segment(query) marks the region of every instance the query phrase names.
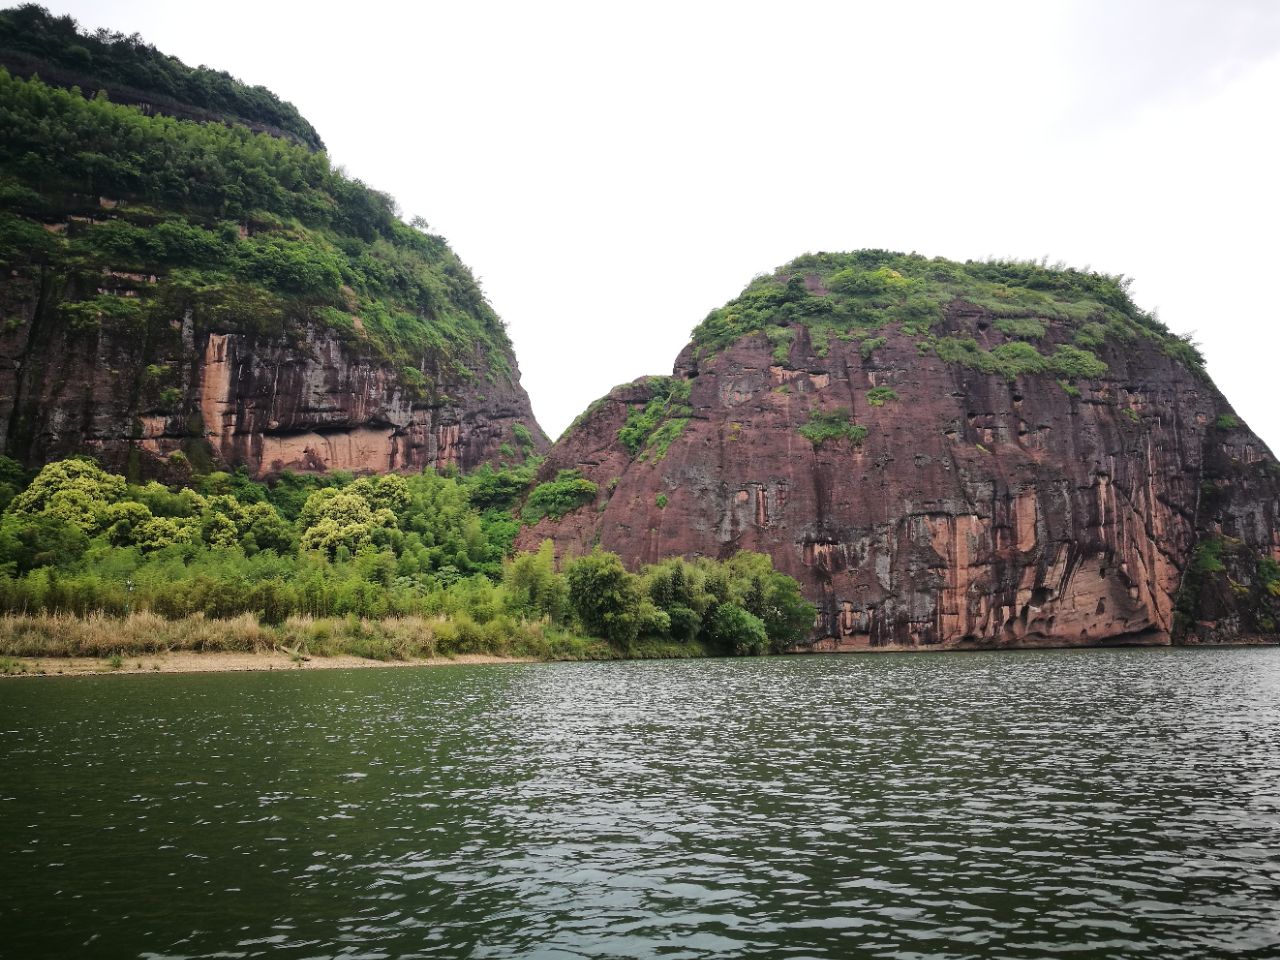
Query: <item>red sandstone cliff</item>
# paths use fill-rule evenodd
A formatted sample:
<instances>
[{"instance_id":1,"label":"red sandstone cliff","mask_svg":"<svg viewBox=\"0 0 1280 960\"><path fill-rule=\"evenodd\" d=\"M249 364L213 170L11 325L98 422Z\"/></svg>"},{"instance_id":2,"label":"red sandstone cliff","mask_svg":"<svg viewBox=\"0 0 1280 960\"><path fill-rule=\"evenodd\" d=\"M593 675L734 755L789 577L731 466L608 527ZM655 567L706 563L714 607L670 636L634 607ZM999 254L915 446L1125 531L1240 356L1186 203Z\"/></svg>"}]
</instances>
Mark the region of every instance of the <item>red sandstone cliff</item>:
<instances>
[{"instance_id":1,"label":"red sandstone cliff","mask_svg":"<svg viewBox=\"0 0 1280 960\"><path fill-rule=\"evenodd\" d=\"M927 344L972 337L983 351L1011 341L984 308L956 299L947 304L925 340L909 324L891 323L875 331L884 342L812 336L806 324L782 321L789 337L747 334L717 352L690 345L675 363L675 377L688 383L687 423L667 449L631 454L617 432L655 393L647 380L613 390L555 445L540 477L575 466L600 486L599 501L556 522L544 520L521 535L524 548L550 536L562 555L601 545L635 566L673 554L722 556L744 549L766 552L821 606L815 649L845 650L863 647L1070 644L1234 639L1274 633L1280 552L1280 466L1207 379L1144 336L1095 347L1107 372L1071 382L1050 372L1007 377L941 358ZM845 436L815 445L799 431L814 415L839 409L867 431L860 443ZM1048 322L1038 348L1046 354L1078 333L1078 325ZM867 393L877 387L889 387L897 397L874 406ZM825 296L821 278L808 275L808 291Z\"/></svg>"},{"instance_id":2,"label":"red sandstone cliff","mask_svg":"<svg viewBox=\"0 0 1280 960\"><path fill-rule=\"evenodd\" d=\"M152 337L106 327L84 333L56 319L57 282L15 272L0 287L0 449L27 463L40 463L79 452L91 453L117 468L132 462L146 473L164 472L173 453L223 466L246 466L256 476L292 471L343 470L378 473L454 465L466 471L521 447L517 424L529 430L535 451L549 446L532 413L513 355L505 349L495 358L478 345L469 354L447 358L425 351L418 361L427 389L412 389L393 366L362 346L361 339L313 324L300 324L277 336L230 331L202 321L198 312L176 306ZM124 288L150 283L150 276L112 278Z\"/></svg>"},{"instance_id":3,"label":"red sandstone cliff","mask_svg":"<svg viewBox=\"0 0 1280 960\"><path fill-rule=\"evenodd\" d=\"M0 158L0 453L32 466L76 453L91 453L113 467L181 482L193 468L243 466L259 476L288 469L380 472L518 459L549 446L533 417L506 332L465 264L421 222L403 223L392 199L332 167L312 126L279 97L205 68L189 68L131 36L80 33L74 20L26 6L0 13L0 65L0 113L6 117ZM103 86L125 102L84 95Z\"/></svg>"}]
</instances>

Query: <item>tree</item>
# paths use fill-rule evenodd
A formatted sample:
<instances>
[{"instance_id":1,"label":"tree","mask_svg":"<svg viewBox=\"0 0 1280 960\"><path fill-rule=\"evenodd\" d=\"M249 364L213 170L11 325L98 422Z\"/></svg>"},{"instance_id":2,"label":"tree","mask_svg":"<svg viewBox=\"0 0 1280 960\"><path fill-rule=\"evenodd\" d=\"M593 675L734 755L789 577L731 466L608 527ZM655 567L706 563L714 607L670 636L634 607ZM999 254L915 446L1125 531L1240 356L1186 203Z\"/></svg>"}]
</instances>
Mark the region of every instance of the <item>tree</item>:
<instances>
[{"instance_id":1,"label":"tree","mask_svg":"<svg viewBox=\"0 0 1280 960\"><path fill-rule=\"evenodd\" d=\"M761 655L769 651L769 639L764 623L759 618L735 604L723 604L718 607L712 620L710 632L713 643L725 652L740 656Z\"/></svg>"},{"instance_id":2,"label":"tree","mask_svg":"<svg viewBox=\"0 0 1280 960\"><path fill-rule=\"evenodd\" d=\"M529 619L547 618L553 623L562 623L568 612L569 594L565 578L556 573L553 541L543 540L537 553L521 553L504 565L503 584L505 595L505 608L514 615Z\"/></svg>"},{"instance_id":3,"label":"tree","mask_svg":"<svg viewBox=\"0 0 1280 960\"><path fill-rule=\"evenodd\" d=\"M398 514L410 503L409 485L403 477L395 474L387 474L375 477L363 477L357 480L347 488L349 492L363 496L374 510L386 509Z\"/></svg>"},{"instance_id":4,"label":"tree","mask_svg":"<svg viewBox=\"0 0 1280 960\"><path fill-rule=\"evenodd\" d=\"M683 642L690 642L696 639L702 627L702 612L707 606L707 597L701 593L697 571L680 558L671 558L645 569L644 576L649 596L654 603L667 614L670 637Z\"/></svg>"},{"instance_id":5,"label":"tree","mask_svg":"<svg viewBox=\"0 0 1280 960\"><path fill-rule=\"evenodd\" d=\"M46 566L64 567L78 560L88 546L88 538L80 527L59 517L42 514L31 515L11 514L0 519L0 570L11 575Z\"/></svg>"},{"instance_id":6,"label":"tree","mask_svg":"<svg viewBox=\"0 0 1280 960\"><path fill-rule=\"evenodd\" d=\"M638 578L628 573L617 555L598 549L573 561L566 567L565 576L568 583L570 606L586 631L627 648L635 639L640 627L640 592Z\"/></svg>"},{"instance_id":7,"label":"tree","mask_svg":"<svg viewBox=\"0 0 1280 960\"><path fill-rule=\"evenodd\" d=\"M14 498L9 507L9 513L31 516L38 514L53 516L73 524L87 533L96 533L104 527L108 516L108 507L124 497L127 487L123 477L107 473L88 459L69 459L47 464L28 487Z\"/></svg>"},{"instance_id":8,"label":"tree","mask_svg":"<svg viewBox=\"0 0 1280 960\"><path fill-rule=\"evenodd\" d=\"M774 570L771 556L743 550L728 560L726 564L731 576L731 592L736 602L764 623L773 648L780 651L805 639L813 627L817 609L804 599L797 582L792 578Z\"/></svg>"},{"instance_id":9,"label":"tree","mask_svg":"<svg viewBox=\"0 0 1280 960\"><path fill-rule=\"evenodd\" d=\"M342 547L352 553L373 540L378 530L395 527L395 516L387 509L374 510L363 496L348 489L324 488L313 493L305 503L298 524L304 529L299 543L303 548L321 550L334 557Z\"/></svg>"},{"instance_id":10,"label":"tree","mask_svg":"<svg viewBox=\"0 0 1280 960\"><path fill-rule=\"evenodd\" d=\"M293 527L270 505L263 502L251 504L244 509L241 531L246 548L252 547L258 550L273 550L282 555L292 552L295 540Z\"/></svg>"}]
</instances>

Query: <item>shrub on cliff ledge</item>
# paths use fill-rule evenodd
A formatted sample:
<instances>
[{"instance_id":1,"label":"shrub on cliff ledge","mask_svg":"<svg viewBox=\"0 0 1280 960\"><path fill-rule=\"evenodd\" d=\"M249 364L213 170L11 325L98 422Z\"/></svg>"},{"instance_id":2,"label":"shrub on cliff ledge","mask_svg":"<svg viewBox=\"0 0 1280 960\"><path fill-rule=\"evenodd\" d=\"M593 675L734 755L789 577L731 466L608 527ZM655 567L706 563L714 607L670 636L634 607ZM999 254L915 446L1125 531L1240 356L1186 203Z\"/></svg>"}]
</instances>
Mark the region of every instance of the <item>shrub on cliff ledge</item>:
<instances>
[{"instance_id":1,"label":"shrub on cliff ledge","mask_svg":"<svg viewBox=\"0 0 1280 960\"><path fill-rule=\"evenodd\" d=\"M691 392L691 383L687 380L670 377L650 377L645 384L650 392L650 398L643 407L634 407L628 411L627 419L617 433L617 438L633 456L650 457L661 461L670 445L682 432L692 411L688 403Z\"/></svg>"},{"instance_id":2,"label":"shrub on cliff ledge","mask_svg":"<svg viewBox=\"0 0 1280 960\"><path fill-rule=\"evenodd\" d=\"M898 394L892 388L881 385L873 388L866 393L866 399L868 404L873 407L881 407L890 401L895 401L899 399Z\"/></svg>"},{"instance_id":3,"label":"shrub on cliff ledge","mask_svg":"<svg viewBox=\"0 0 1280 960\"><path fill-rule=\"evenodd\" d=\"M855 446L861 444L867 435L867 428L852 422L848 409L842 407L826 413L812 409L808 422L799 427L799 432L817 448L821 447L826 441L846 439Z\"/></svg>"},{"instance_id":4,"label":"shrub on cliff ledge","mask_svg":"<svg viewBox=\"0 0 1280 960\"><path fill-rule=\"evenodd\" d=\"M988 351L981 348L975 339L966 337L947 337L934 341L933 348L939 358L1012 380L1028 374L1051 373L1068 378L1096 379L1106 373L1108 365L1090 351L1069 345L1060 345L1051 356L1043 356L1034 345L1023 341L1010 341L999 345Z\"/></svg>"},{"instance_id":5,"label":"shrub on cliff ledge","mask_svg":"<svg viewBox=\"0 0 1280 960\"><path fill-rule=\"evenodd\" d=\"M560 470L554 480L539 485L529 494L521 514L522 521L531 525L546 517L557 520L595 499L598 488L595 483L583 477L580 470Z\"/></svg>"}]
</instances>

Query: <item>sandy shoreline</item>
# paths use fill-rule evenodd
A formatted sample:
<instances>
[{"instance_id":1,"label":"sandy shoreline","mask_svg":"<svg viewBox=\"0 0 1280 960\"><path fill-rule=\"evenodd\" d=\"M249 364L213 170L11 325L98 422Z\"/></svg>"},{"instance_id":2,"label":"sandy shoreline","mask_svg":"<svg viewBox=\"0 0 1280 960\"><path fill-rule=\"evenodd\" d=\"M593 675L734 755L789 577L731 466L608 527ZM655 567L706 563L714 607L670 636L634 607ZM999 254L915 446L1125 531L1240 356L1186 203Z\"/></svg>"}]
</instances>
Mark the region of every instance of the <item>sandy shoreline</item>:
<instances>
[{"instance_id":1,"label":"sandy shoreline","mask_svg":"<svg viewBox=\"0 0 1280 960\"><path fill-rule=\"evenodd\" d=\"M116 668L109 659L81 657L3 657L9 668L0 678L69 675L281 671L328 669L429 667L468 664L523 663L536 662L533 658L504 657L480 654L460 654L455 656L405 660L378 660L343 654L296 659L286 652L275 650L259 652L205 652L178 651L167 653L124 657Z\"/></svg>"},{"instance_id":2,"label":"sandy shoreline","mask_svg":"<svg viewBox=\"0 0 1280 960\"><path fill-rule=\"evenodd\" d=\"M543 658L498 656L489 654L459 654L449 657L416 658L404 660L381 660L348 654L297 656L279 648L254 652L201 652L185 650L120 657L118 666L115 658L47 656L43 657L0 656L0 680L20 677L168 673L234 672L427 667L455 665L550 662ZM1134 644L1022 645L1011 647L958 646L927 650L895 645L871 648L821 649L791 652L791 656L854 656L870 654L925 653L929 654L1057 649L1117 649L1129 647L1167 648L1247 648L1263 646L1280 646L1280 641L1272 637L1247 637L1230 644Z\"/></svg>"}]
</instances>

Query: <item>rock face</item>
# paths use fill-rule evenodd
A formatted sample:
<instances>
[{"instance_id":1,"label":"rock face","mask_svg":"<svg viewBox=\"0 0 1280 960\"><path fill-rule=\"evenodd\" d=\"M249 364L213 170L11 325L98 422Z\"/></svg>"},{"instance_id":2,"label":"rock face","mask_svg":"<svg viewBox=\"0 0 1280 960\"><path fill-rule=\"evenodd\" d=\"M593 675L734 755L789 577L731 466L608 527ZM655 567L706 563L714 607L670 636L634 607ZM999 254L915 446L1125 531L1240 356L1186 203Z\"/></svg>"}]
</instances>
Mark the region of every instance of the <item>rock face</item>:
<instances>
[{"instance_id":1,"label":"rock face","mask_svg":"<svg viewBox=\"0 0 1280 960\"><path fill-rule=\"evenodd\" d=\"M83 333L56 319L58 278L16 274L4 281L0 316L0 451L32 466L76 453L91 453L110 466L173 475L173 464L244 466L255 475L332 470L381 473L452 465L466 471L522 448L521 427L536 451L549 446L533 415L510 351L493 358L478 346L472 355L447 362L425 353L420 362L429 391L413 390L392 366L363 348L359 337L301 323L284 336L256 336L203 324L197 311L176 307L160 328L163 335L144 338L105 327ZM121 296L152 278L112 278Z\"/></svg>"},{"instance_id":2,"label":"rock face","mask_svg":"<svg viewBox=\"0 0 1280 960\"><path fill-rule=\"evenodd\" d=\"M635 456L618 433L672 383L646 379L610 392L556 444L540 476L575 467L600 486L599 502L555 522L546 519L522 535L526 548L549 536L562 554L585 551L597 543L635 566L675 554L722 557L741 549L768 552L820 608L813 650L1234 640L1274 634L1280 581L1280 469L1264 444L1242 423L1206 377L1170 355L1160 336L1133 335L1090 343L1107 368L1098 376L1068 378L1049 370L1012 376L950 359L949 346L972 340L978 360L1023 350L988 308L945 296L928 329L891 321L841 338L825 327L789 320L733 339L718 351L691 344L676 361L674 379L689 395L675 415L687 421L663 452L652 444ZM1014 325L1043 355L1082 338L1080 321ZM825 274L802 269L807 300L826 297Z\"/></svg>"},{"instance_id":3,"label":"rock face","mask_svg":"<svg viewBox=\"0 0 1280 960\"><path fill-rule=\"evenodd\" d=\"M206 68L189 68L131 36L80 32L74 20L29 6L0 12L0 112L7 120L0 146L0 452L31 467L76 453L91 453L111 467L179 482L200 469L244 466L258 477L286 470L380 472L520 460L549 446L530 409L506 331L464 263L421 221L403 223L391 199L333 168L312 125L272 93ZM124 104L84 93L104 88Z\"/></svg>"}]
</instances>

